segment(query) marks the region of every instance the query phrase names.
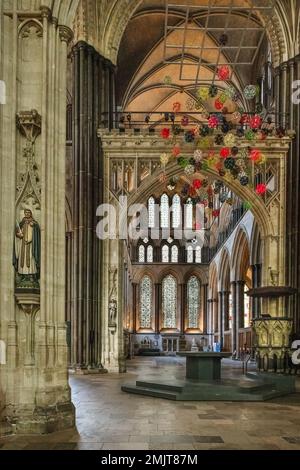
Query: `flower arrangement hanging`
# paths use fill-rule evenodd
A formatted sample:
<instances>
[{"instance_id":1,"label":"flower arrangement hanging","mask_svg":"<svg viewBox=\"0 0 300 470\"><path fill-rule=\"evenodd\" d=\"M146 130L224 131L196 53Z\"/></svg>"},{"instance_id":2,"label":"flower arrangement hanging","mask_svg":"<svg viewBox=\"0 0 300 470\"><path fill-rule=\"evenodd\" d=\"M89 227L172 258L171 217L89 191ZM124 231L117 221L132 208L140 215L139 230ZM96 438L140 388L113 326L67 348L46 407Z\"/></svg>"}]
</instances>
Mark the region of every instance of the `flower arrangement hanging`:
<instances>
[{"instance_id":1,"label":"flower arrangement hanging","mask_svg":"<svg viewBox=\"0 0 300 470\"><path fill-rule=\"evenodd\" d=\"M169 139L170 137L170 129L168 128L163 128L161 131L161 137L164 139Z\"/></svg>"},{"instance_id":2,"label":"flower arrangement hanging","mask_svg":"<svg viewBox=\"0 0 300 470\"><path fill-rule=\"evenodd\" d=\"M236 138L234 134L230 133L228 133L224 138L224 143L226 147L232 147L234 146L236 142Z\"/></svg>"},{"instance_id":3,"label":"flower arrangement hanging","mask_svg":"<svg viewBox=\"0 0 300 470\"><path fill-rule=\"evenodd\" d=\"M221 110L223 109L223 105L218 97L215 101L214 105L217 110Z\"/></svg>"},{"instance_id":4,"label":"flower arrangement hanging","mask_svg":"<svg viewBox=\"0 0 300 470\"><path fill-rule=\"evenodd\" d=\"M162 165L162 166L166 167L169 162L170 158L168 154L167 153L163 153L160 157L160 161Z\"/></svg>"},{"instance_id":5,"label":"flower arrangement hanging","mask_svg":"<svg viewBox=\"0 0 300 470\"><path fill-rule=\"evenodd\" d=\"M231 153L229 148L225 147L223 147L220 152L220 157L223 159L225 159L229 157L230 153Z\"/></svg>"},{"instance_id":6,"label":"flower arrangement hanging","mask_svg":"<svg viewBox=\"0 0 300 470\"><path fill-rule=\"evenodd\" d=\"M239 111L235 111L232 115L232 121L237 124L238 123L241 121L242 117L241 113Z\"/></svg>"},{"instance_id":7,"label":"flower arrangement hanging","mask_svg":"<svg viewBox=\"0 0 300 470\"><path fill-rule=\"evenodd\" d=\"M254 115L250 120L250 125L251 129L259 129L261 127L262 123L262 118L258 115Z\"/></svg>"},{"instance_id":8,"label":"flower arrangement hanging","mask_svg":"<svg viewBox=\"0 0 300 470\"><path fill-rule=\"evenodd\" d=\"M219 134L215 137L215 144L218 145L224 145L224 139L223 135Z\"/></svg>"},{"instance_id":9,"label":"flower arrangement hanging","mask_svg":"<svg viewBox=\"0 0 300 470\"><path fill-rule=\"evenodd\" d=\"M193 143L195 139L195 135L193 131L192 130L190 131L185 132L185 139L186 143Z\"/></svg>"},{"instance_id":10,"label":"flower arrangement hanging","mask_svg":"<svg viewBox=\"0 0 300 470\"><path fill-rule=\"evenodd\" d=\"M198 163L202 161L204 157L204 155L202 151L200 150L195 150L194 155L194 159L196 163Z\"/></svg>"},{"instance_id":11,"label":"flower arrangement hanging","mask_svg":"<svg viewBox=\"0 0 300 470\"><path fill-rule=\"evenodd\" d=\"M199 190L202 186L202 181L199 179L195 179L193 182L193 187L195 190Z\"/></svg>"},{"instance_id":12,"label":"flower arrangement hanging","mask_svg":"<svg viewBox=\"0 0 300 470\"><path fill-rule=\"evenodd\" d=\"M205 101L209 98L210 94L209 88L205 87L202 87L198 89L197 94L198 98L203 101Z\"/></svg>"},{"instance_id":13,"label":"flower arrangement hanging","mask_svg":"<svg viewBox=\"0 0 300 470\"><path fill-rule=\"evenodd\" d=\"M209 96L212 98L216 97L218 93L218 89L216 85L211 85L209 89Z\"/></svg>"},{"instance_id":14,"label":"flower arrangement hanging","mask_svg":"<svg viewBox=\"0 0 300 470\"><path fill-rule=\"evenodd\" d=\"M214 115L212 115L208 120L208 126L213 129L217 128L219 124L219 119Z\"/></svg>"},{"instance_id":15,"label":"flower arrangement hanging","mask_svg":"<svg viewBox=\"0 0 300 470\"><path fill-rule=\"evenodd\" d=\"M188 127L189 121L189 117L185 115L185 117L184 115L181 121L182 126L186 127L187 125Z\"/></svg>"},{"instance_id":16,"label":"flower arrangement hanging","mask_svg":"<svg viewBox=\"0 0 300 470\"><path fill-rule=\"evenodd\" d=\"M256 193L261 196L265 195L267 191L267 186L264 184L258 184L256 187Z\"/></svg>"},{"instance_id":17,"label":"flower arrangement hanging","mask_svg":"<svg viewBox=\"0 0 300 470\"><path fill-rule=\"evenodd\" d=\"M261 156L262 156L261 152L258 150L253 149L250 153L249 158L252 162L257 163L261 160Z\"/></svg>"},{"instance_id":18,"label":"flower arrangement hanging","mask_svg":"<svg viewBox=\"0 0 300 470\"><path fill-rule=\"evenodd\" d=\"M193 165L188 164L185 168L184 170L186 174L187 175L191 175L195 173L195 169Z\"/></svg>"},{"instance_id":19,"label":"flower arrangement hanging","mask_svg":"<svg viewBox=\"0 0 300 470\"><path fill-rule=\"evenodd\" d=\"M257 93L257 89L256 85L247 85L244 90L244 96L247 100L251 100L255 98Z\"/></svg>"},{"instance_id":20,"label":"flower arrangement hanging","mask_svg":"<svg viewBox=\"0 0 300 470\"><path fill-rule=\"evenodd\" d=\"M230 71L228 66L225 65L220 67L219 68L217 72L218 78L223 81L224 81L228 80L230 75Z\"/></svg>"},{"instance_id":21,"label":"flower arrangement hanging","mask_svg":"<svg viewBox=\"0 0 300 470\"><path fill-rule=\"evenodd\" d=\"M177 145L176 145L173 147L172 154L174 157L178 157L181 153L181 150L179 146Z\"/></svg>"},{"instance_id":22,"label":"flower arrangement hanging","mask_svg":"<svg viewBox=\"0 0 300 470\"><path fill-rule=\"evenodd\" d=\"M220 102L223 104L225 104L228 99L228 98L225 92L222 92L219 97Z\"/></svg>"}]
</instances>

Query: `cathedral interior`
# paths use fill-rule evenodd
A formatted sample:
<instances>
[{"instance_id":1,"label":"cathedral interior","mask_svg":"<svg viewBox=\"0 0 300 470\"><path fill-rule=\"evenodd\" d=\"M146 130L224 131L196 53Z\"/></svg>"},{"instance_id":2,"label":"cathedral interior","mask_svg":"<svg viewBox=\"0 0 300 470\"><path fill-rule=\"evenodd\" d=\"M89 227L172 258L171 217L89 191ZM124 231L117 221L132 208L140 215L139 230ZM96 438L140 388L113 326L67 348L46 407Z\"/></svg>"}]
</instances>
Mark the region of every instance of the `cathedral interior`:
<instances>
[{"instance_id":1,"label":"cathedral interior","mask_svg":"<svg viewBox=\"0 0 300 470\"><path fill-rule=\"evenodd\" d=\"M0 241L0 450L16 450L261 449L270 450L300 450L300 383L299 379L300 309L300 0L1 0L0 7L0 205L2 216ZM194 381L212 370L209 386L197 390ZM219 383L221 358L223 383Z\"/></svg>"}]
</instances>

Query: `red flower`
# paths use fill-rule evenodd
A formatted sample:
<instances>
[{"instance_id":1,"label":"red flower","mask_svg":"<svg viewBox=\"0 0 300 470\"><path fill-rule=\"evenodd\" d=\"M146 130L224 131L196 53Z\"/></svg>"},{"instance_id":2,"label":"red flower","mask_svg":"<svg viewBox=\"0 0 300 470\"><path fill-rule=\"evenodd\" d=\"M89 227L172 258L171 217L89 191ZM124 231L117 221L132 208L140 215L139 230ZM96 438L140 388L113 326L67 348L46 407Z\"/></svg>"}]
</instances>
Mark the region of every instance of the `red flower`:
<instances>
[{"instance_id":1,"label":"red flower","mask_svg":"<svg viewBox=\"0 0 300 470\"><path fill-rule=\"evenodd\" d=\"M261 152L258 150L252 150L250 153L250 157L249 157L251 161L256 162L260 160L261 156Z\"/></svg>"},{"instance_id":2,"label":"red flower","mask_svg":"<svg viewBox=\"0 0 300 470\"><path fill-rule=\"evenodd\" d=\"M223 66L221 66L218 70L218 78L221 80L225 81L229 79L230 73L229 68L225 65Z\"/></svg>"},{"instance_id":3,"label":"red flower","mask_svg":"<svg viewBox=\"0 0 300 470\"><path fill-rule=\"evenodd\" d=\"M253 129L258 129L260 128L262 124L262 120L260 116L256 115L250 119L250 127Z\"/></svg>"},{"instance_id":4,"label":"red flower","mask_svg":"<svg viewBox=\"0 0 300 470\"><path fill-rule=\"evenodd\" d=\"M244 114L242 117L240 122L243 124L248 124L250 121L250 119L248 115Z\"/></svg>"},{"instance_id":5,"label":"red flower","mask_svg":"<svg viewBox=\"0 0 300 470\"><path fill-rule=\"evenodd\" d=\"M215 108L218 110L222 110L223 106L223 105L219 99L219 98L215 100Z\"/></svg>"},{"instance_id":6,"label":"red flower","mask_svg":"<svg viewBox=\"0 0 300 470\"><path fill-rule=\"evenodd\" d=\"M181 150L179 146L174 146L172 153L174 157L175 156L176 157L180 155L181 151Z\"/></svg>"},{"instance_id":7,"label":"red flower","mask_svg":"<svg viewBox=\"0 0 300 470\"><path fill-rule=\"evenodd\" d=\"M211 116L208 121L208 126L211 128L216 128L218 126L219 122L218 118L215 116Z\"/></svg>"},{"instance_id":8,"label":"red flower","mask_svg":"<svg viewBox=\"0 0 300 470\"><path fill-rule=\"evenodd\" d=\"M193 187L195 190L199 190L202 186L202 181L198 179L197 179L193 181Z\"/></svg>"},{"instance_id":9,"label":"red flower","mask_svg":"<svg viewBox=\"0 0 300 470\"><path fill-rule=\"evenodd\" d=\"M221 158L225 159L229 157L230 153L231 153L229 148L228 148L225 147L221 149L220 154Z\"/></svg>"},{"instance_id":10,"label":"red flower","mask_svg":"<svg viewBox=\"0 0 300 470\"><path fill-rule=\"evenodd\" d=\"M265 194L267 190L267 186L264 184L258 184L256 188L256 193L259 195L263 195Z\"/></svg>"},{"instance_id":11,"label":"red flower","mask_svg":"<svg viewBox=\"0 0 300 470\"><path fill-rule=\"evenodd\" d=\"M216 218L217 216L218 218L220 214L220 210L215 210L212 212L212 216Z\"/></svg>"},{"instance_id":12,"label":"red flower","mask_svg":"<svg viewBox=\"0 0 300 470\"><path fill-rule=\"evenodd\" d=\"M168 139L170 136L170 129L168 128L163 128L161 131L161 137L165 139Z\"/></svg>"}]
</instances>

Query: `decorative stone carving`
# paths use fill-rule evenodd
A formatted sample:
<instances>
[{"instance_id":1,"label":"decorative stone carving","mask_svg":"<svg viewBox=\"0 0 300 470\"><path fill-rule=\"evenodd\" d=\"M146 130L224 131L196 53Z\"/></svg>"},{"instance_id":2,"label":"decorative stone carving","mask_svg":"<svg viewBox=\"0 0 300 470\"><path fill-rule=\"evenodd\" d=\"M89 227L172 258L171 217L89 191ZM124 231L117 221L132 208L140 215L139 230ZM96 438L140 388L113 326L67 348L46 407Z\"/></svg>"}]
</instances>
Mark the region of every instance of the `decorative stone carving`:
<instances>
[{"instance_id":1,"label":"decorative stone carving","mask_svg":"<svg viewBox=\"0 0 300 470\"><path fill-rule=\"evenodd\" d=\"M256 337L256 344L257 362L259 370L264 370L276 372L282 372L285 368L285 362L289 356L290 346L290 335L292 331L293 320L288 318L260 318L253 321L253 326Z\"/></svg>"},{"instance_id":2,"label":"decorative stone carving","mask_svg":"<svg viewBox=\"0 0 300 470\"><path fill-rule=\"evenodd\" d=\"M31 366L35 364L35 321L37 313L40 308L40 295L38 289L32 289L31 291L19 289L15 294L16 300L19 307L25 315L26 321L26 351L24 361L24 365Z\"/></svg>"},{"instance_id":3,"label":"decorative stone carving","mask_svg":"<svg viewBox=\"0 0 300 470\"><path fill-rule=\"evenodd\" d=\"M26 138L29 143L34 144L37 138L41 133L41 127L42 119L39 113L35 109L30 111L22 111L17 114L17 126L20 131Z\"/></svg>"},{"instance_id":4,"label":"decorative stone carving","mask_svg":"<svg viewBox=\"0 0 300 470\"><path fill-rule=\"evenodd\" d=\"M40 239L41 237L39 225L33 217L31 210L25 208L23 220L20 223L16 221L15 237L13 258L13 262L16 272L16 287L29 289L34 288L39 288L40 264Z\"/></svg>"}]
</instances>

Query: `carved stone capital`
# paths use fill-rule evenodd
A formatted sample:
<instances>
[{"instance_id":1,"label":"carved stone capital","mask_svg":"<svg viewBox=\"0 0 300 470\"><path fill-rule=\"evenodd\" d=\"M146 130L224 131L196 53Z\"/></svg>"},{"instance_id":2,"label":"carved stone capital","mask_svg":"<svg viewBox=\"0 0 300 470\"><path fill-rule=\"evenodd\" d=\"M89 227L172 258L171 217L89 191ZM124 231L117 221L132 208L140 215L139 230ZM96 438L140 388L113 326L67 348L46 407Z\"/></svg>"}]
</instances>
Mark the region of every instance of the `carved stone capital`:
<instances>
[{"instance_id":1,"label":"carved stone capital","mask_svg":"<svg viewBox=\"0 0 300 470\"><path fill-rule=\"evenodd\" d=\"M26 138L29 142L33 144L36 140L36 138L40 135L41 131L42 118L39 113L35 109L30 111L22 111L17 114L17 126L20 131Z\"/></svg>"},{"instance_id":2,"label":"carved stone capital","mask_svg":"<svg viewBox=\"0 0 300 470\"><path fill-rule=\"evenodd\" d=\"M51 11L47 6L43 5L40 8L42 18L44 19L45 18L49 20L51 19L52 15Z\"/></svg>"},{"instance_id":3,"label":"carved stone capital","mask_svg":"<svg viewBox=\"0 0 300 470\"><path fill-rule=\"evenodd\" d=\"M59 25L58 28L59 28L59 32L60 38L62 42L70 43L74 36L73 32L69 27L61 25Z\"/></svg>"}]
</instances>

